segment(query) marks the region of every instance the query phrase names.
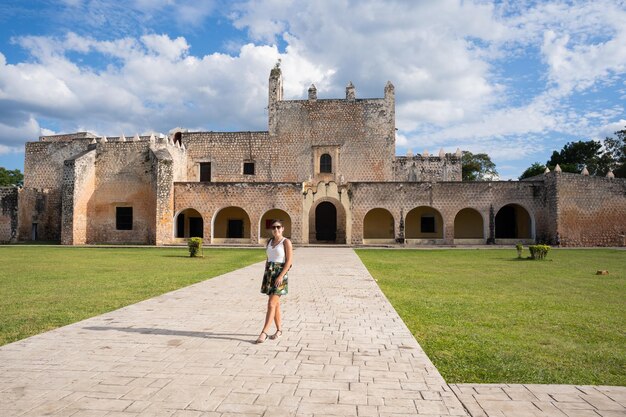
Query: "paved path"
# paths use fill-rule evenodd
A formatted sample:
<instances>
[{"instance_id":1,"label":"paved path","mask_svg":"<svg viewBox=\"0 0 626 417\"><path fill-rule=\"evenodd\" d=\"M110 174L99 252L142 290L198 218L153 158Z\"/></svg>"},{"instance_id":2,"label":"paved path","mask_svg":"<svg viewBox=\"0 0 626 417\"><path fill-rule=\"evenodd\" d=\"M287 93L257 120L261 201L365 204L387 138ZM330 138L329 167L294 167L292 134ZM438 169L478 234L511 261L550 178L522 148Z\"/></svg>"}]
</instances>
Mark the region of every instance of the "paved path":
<instances>
[{"instance_id":1,"label":"paved path","mask_svg":"<svg viewBox=\"0 0 626 417\"><path fill-rule=\"evenodd\" d=\"M254 345L264 317L266 298L258 292L263 264L256 264L202 283L0 348L0 416L177 416L186 417L241 416L468 416L468 409L474 417L558 416L563 417L614 417L626 415L626 388L481 385L447 385L377 286L354 252L348 248L301 248L295 251L295 265L291 273L290 294L282 299L285 334L280 340ZM549 407L556 402L567 406ZM553 391L545 391L546 387L558 387Z\"/></svg>"}]
</instances>

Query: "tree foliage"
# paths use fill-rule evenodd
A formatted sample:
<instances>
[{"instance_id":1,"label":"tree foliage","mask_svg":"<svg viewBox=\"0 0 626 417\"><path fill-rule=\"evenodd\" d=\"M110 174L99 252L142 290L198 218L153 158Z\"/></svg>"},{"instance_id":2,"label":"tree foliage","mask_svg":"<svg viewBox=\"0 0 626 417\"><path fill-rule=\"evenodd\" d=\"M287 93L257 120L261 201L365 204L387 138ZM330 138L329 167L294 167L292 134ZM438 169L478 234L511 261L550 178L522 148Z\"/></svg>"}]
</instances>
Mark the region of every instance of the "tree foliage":
<instances>
[{"instance_id":1,"label":"tree foliage","mask_svg":"<svg viewBox=\"0 0 626 417\"><path fill-rule=\"evenodd\" d=\"M3 167L0 167L0 186L6 186L21 185L23 182L23 175L19 169L12 170L8 170Z\"/></svg>"},{"instance_id":2,"label":"tree foliage","mask_svg":"<svg viewBox=\"0 0 626 417\"><path fill-rule=\"evenodd\" d=\"M496 170L495 162L494 164L486 153L473 154L468 151L464 151L462 155L462 181L479 181L498 180L498 174Z\"/></svg>"},{"instance_id":3,"label":"tree foliage","mask_svg":"<svg viewBox=\"0 0 626 417\"><path fill-rule=\"evenodd\" d=\"M523 173L519 178L519 180L543 173L546 165L552 171L558 163L563 172L580 173L585 166L591 175L605 176L611 169L616 177L626 178L626 126L625 129L615 132L615 137L606 137L603 142L591 140L587 141L567 142L560 151L553 151L551 157L544 166L536 162ZM540 165L542 168L540 173L539 169Z\"/></svg>"},{"instance_id":4,"label":"tree foliage","mask_svg":"<svg viewBox=\"0 0 626 417\"><path fill-rule=\"evenodd\" d=\"M530 167L525 170L519 178L519 180L520 180L543 174L545 171L546 167L547 166L538 162L534 162Z\"/></svg>"},{"instance_id":5,"label":"tree foliage","mask_svg":"<svg viewBox=\"0 0 626 417\"><path fill-rule=\"evenodd\" d=\"M602 143L592 140L588 141L567 142L559 152L553 151L551 158L545 163L552 169L558 164L564 172L580 173L586 165L590 175L597 175L600 168L602 153Z\"/></svg>"}]
</instances>

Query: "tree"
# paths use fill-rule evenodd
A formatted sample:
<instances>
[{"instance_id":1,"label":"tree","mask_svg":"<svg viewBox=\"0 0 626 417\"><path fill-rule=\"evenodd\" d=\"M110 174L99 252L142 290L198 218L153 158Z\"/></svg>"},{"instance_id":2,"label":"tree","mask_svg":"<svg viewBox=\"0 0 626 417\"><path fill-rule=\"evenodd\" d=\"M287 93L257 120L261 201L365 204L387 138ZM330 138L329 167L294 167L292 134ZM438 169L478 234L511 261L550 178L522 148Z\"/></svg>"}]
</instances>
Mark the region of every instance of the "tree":
<instances>
[{"instance_id":1,"label":"tree","mask_svg":"<svg viewBox=\"0 0 626 417\"><path fill-rule=\"evenodd\" d=\"M560 151L553 151L550 159L545 163L552 171L558 163L564 172L580 173L585 165L590 175L605 176L608 172L610 168L616 177L626 178L626 126L625 129L615 132L615 137L606 137L602 143L594 140L573 142L566 143ZM519 177L520 180L540 173L539 168L540 164L536 162ZM545 165L541 171L545 170Z\"/></svg>"},{"instance_id":2,"label":"tree","mask_svg":"<svg viewBox=\"0 0 626 417\"><path fill-rule=\"evenodd\" d=\"M545 165L538 162L534 162L530 167L525 170L519 178L519 180L520 180L543 174L545 171L546 167Z\"/></svg>"},{"instance_id":3,"label":"tree","mask_svg":"<svg viewBox=\"0 0 626 417\"><path fill-rule=\"evenodd\" d=\"M626 125L625 128L619 131L614 132L616 137L614 138L606 137L604 141L605 154L610 155L609 167L613 170L614 176L622 178L626 178Z\"/></svg>"},{"instance_id":4,"label":"tree","mask_svg":"<svg viewBox=\"0 0 626 417\"><path fill-rule=\"evenodd\" d=\"M0 186L6 186L21 185L23 182L23 175L19 169L12 170L8 170L3 167L0 167Z\"/></svg>"},{"instance_id":5,"label":"tree","mask_svg":"<svg viewBox=\"0 0 626 417\"><path fill-rule=\"evenodd\" d=\"M474 154L468 151L464 151L462 155L462 181L479 181L498 180L498 174L495 168L495 163L493 163L488 155L484 153Z\"/></svg>"},{"instance_id":6,"label":"tree","mask_svg":"<svg viewBox=\"0 0 626 417\"><path fill-rule=\"evenodd\" d=\"M602 162L607 163L601 160L602 154L602 143L590 140L586 141L569 142L564 145L560 152L554 151L550 159L546 164L552 170L558 164L564 172L580 173L585 166L591 175L597 175Z\"/></svg>"}]
</instances>

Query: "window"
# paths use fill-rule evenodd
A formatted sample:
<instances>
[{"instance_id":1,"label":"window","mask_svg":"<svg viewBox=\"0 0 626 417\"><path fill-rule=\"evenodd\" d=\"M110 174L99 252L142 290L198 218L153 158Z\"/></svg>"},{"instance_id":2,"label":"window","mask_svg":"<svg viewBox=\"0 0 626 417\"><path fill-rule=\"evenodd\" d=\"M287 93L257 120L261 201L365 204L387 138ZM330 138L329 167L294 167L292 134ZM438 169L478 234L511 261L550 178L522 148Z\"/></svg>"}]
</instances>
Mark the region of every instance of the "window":
<instances>
[{"instance_id":1,"label":"window","mask_svg":"<svg viewBox=\"0 0 626 417\"><path fill-rule=\"evenodd\" d=\"M132 230L133 218L133 207L116 207L116 230Z\"/></svg>"},{"instance_id":2,"label":"window","mask_svg":"<svg viewBox=\"0 0 626 417\"><path fill-rule=\"evenodd\" d=\"M182 145L182 133L180 132L176 132L174 136L174 144L179 143Z\"/></svg>"},{"instance_id":3,"label":"window","mask_svg":"<svg viewBox=\"0 0 626 417\"><path fill-rule=\"evenodd\" d=\"M211 164L210 162L206 162L204 163L200 163L200 182L210 182L211 180Z\"/></svg>"},{"instance_id":4,"label":"window","mask_svg":"<svg viewBox=\"0 0 626 417\"><path fill-rule=\"evenodd\" d=\"M227 232L227 238L243 238L244 232L244 227L243 220L237 219L228 219Z\"/></svg>"},{"instance_id":5,"label":"window","mask_svg":"<svg viewBox=\"0 0 626 417\"><path fill-rule=\"evenodd\" d=\"M253 162L244 162L243 167L243 174L246 175L255 175L255 163Z\"/></svg>"},{"instance_id":6,"label":"window","mask_svg":"<svg viewBox=\"0 0 626 417\"><path fill-rule=\"evenodd\" d=\"M320 156L320 173L332 173L332 159L330 155L326 153Z\"/></svg>"},{"instance_id":7,"label":"window","mask_svg":"<svg viewBox=\"0 0 626 417\"><path fill-rule=\"evenodd\" d=\"M422 216L421 219L421 232L424 233L435 233L435 220L434 216Z\"/></svg>"}]
</instances>

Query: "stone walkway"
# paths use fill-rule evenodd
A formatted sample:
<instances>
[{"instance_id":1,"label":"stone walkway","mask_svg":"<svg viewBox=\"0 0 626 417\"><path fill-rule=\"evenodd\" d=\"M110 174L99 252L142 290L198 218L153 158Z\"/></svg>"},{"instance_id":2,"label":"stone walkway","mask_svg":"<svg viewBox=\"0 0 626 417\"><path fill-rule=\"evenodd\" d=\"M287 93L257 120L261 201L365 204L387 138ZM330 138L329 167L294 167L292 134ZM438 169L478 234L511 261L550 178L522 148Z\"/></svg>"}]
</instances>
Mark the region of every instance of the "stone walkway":
<instances>
[{"instance_id":1,"label":"stone walkway","mask_svg":"<svg viewBox=\"0 0 626 417\"><path fill-rule=\"evenodd\" d=\"M295 265L290 275L290 294L283 298L284 337L258 345L254 344L264 318L266 298L258 292L263 264L258 264L119 310L14 343L0 348L0 416L7 416L152 416L210 417L217 416L445 416L504 417L528 416L595 417L626 416L626 387L517 386L513 385L447 385L377 286L354 252L348 248L301 248L295 251Z\"/></svg>"}]
</instances>

